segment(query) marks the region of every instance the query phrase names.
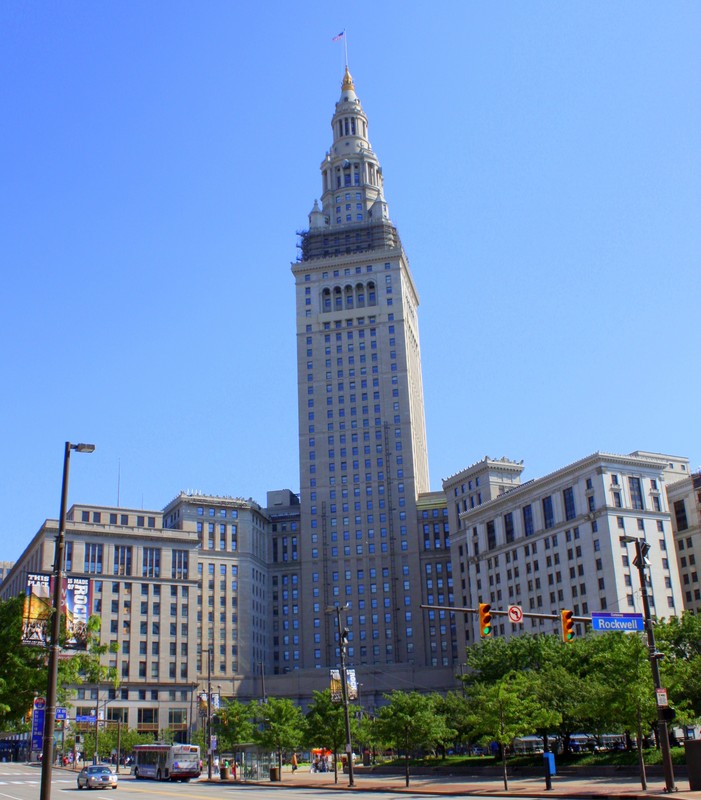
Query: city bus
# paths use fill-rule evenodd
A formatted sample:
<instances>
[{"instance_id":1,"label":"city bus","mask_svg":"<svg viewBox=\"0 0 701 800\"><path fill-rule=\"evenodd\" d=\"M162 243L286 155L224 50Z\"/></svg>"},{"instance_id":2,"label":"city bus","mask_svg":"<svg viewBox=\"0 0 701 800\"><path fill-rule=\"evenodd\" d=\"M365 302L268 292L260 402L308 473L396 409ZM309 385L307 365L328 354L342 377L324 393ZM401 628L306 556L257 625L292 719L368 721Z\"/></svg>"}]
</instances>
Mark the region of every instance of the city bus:
<instances>
[{"instance_id":1,"label":"city bus","mask_svg":"<svg viewBox=\"0 0 701 800\"><path fill-rule=\"evenodd\" d=\"M138 745L134 746L134 764L132 770L135 778L146 778L158 780L186 781L200 776L200 750L198 746L187 744L154 743L150 744Z\"/></svg>"}]
</instances>

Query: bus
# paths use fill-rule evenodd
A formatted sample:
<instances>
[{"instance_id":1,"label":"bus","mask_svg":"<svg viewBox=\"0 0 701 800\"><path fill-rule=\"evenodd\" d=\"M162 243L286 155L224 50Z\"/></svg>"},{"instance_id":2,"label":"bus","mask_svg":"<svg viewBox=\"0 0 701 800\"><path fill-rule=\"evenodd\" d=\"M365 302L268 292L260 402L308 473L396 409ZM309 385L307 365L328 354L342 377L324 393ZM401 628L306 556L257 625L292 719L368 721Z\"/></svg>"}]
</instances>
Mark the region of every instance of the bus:
<instances>
[{"instance_id":1,"label":"bus","mask_svg":"<svg viewBox=\"0 0 701 800\"><path fill-rule=\"evenodd\" d=\"M134 746L134 763L132 771L136 778L148 778L157 780L186 781L200 776L200 750L198 746L187 744L154 743L150 744L138 745Z\"/></svg>"}]
</instances>

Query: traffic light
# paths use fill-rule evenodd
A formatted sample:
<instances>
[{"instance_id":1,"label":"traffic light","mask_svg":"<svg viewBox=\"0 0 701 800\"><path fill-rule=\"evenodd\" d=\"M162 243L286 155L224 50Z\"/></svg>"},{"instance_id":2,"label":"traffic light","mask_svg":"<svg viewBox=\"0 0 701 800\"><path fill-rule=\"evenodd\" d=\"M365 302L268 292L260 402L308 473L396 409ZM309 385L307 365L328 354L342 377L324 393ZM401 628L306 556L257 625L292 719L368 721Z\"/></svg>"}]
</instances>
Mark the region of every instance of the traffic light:
<instances>
[{"instance_id":1,"label":"traffic light","mask_svg":"<svg viewBox=\"0 0 701 800\"><path fill-rule=\"evenodd\" d=\"M479 603L480 638L485 638L490 637L492 633L492 628L491 605L484 603Z\"/></svg>"},{"instance_id":2,"label":"traffic light","mask_svg":"<svg viewBox=\"0 0 701 800\"><path fill-rule=\"evenodd\" d=\"M666 722L672 722L676 717L676 710L673 708L668 706L663 708L661 713L662 719Z\"/></svg>"},{"instance_id":3,"label":"traffic light","mask_svg":"<svg viewBox=\"0 0 701 800\"><path fill-rule=\"evenodd\" d=\"M573 612L570 610L562 610L561 615L562 641L567 642L572 641L575 636L573 616Z\"/></svg>"}]
</instances>

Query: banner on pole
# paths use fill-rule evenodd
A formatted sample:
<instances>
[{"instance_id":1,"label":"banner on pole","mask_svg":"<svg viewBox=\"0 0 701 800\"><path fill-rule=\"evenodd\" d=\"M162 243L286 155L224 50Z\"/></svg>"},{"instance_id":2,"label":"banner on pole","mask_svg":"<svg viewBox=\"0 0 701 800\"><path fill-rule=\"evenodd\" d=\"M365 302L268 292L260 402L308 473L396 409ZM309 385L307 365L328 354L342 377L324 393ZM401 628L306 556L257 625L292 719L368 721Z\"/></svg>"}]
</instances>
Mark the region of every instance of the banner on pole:
<instances>
[{"instance_id":1,"label":"banner on pole","mask_svg":"<svg viewBox=\"0 0 701 800\"><path fill-rule=\"evenodd\" d=\"M49 626L52 608L51 587L51 578L50 574L28 573L23 612L22 637L21 641L24 645L44 647L47 645Z\"/></svg>"},{"instance_id":2,"label":"banner on pole","mask_svg":"<svg viewBox=\"0 0 701 800\"><path fill-rule=\"evenodd\" d=\"M87 650L88 636L88 621L91 605L91 582L89 578L69 576L63 579L62 594L62 608L66 638L63 646L65 650L82 651Z\"/></svg>"}]
</instances>

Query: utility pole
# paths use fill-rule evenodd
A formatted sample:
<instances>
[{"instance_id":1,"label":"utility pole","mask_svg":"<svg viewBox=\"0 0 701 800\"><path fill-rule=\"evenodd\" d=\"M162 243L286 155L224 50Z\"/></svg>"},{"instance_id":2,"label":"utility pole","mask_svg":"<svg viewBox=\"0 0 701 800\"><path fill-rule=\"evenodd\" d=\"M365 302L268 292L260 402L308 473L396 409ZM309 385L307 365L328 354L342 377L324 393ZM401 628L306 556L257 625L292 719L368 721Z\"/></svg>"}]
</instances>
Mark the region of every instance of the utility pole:
<instances>
[{"instance_id":1,"label":"utility pole","mask_svg":"<svg viewBox=\"0 0 701 800\"><path fill-rule=\"evenodd\" d=\"M346 752L348 767L348 773L349 777L348 786L353 788L354 784L353 757L350 722L348 690L346 664L346 652L345 650L349 632L347 628L341 628L341 610L348 608L348 605L344 606L337 605L327 608L327 612L336 612L339 641L339 647L341 667L340 669L342 700L344 712L344 716L346 740Z\"/></svg>"},{"instance_id":2,"label":"utility pole","mask_svg":"<svg viewBox=\"0 0 701 800\"><path fill-rule=\"evenodd\" d=\"M50 800L53 761L54 757L54 738L56 709L62 609L62 597L63 579L65 572L65 541L68 489L71 451L91 453L96 449L93 444L65 442L58 534L55 541L54 561L52 574L53 578L52 613L49 634L49 647L47 667L48 678L43 735L40 792L40 800Z\"/></svg>"},{"instance_id":3,"label":"utility pole","mask_svg":"<svg viewBox=\"0 0 701 800\"><path fill-rule=\"evenodd\" d=\"M212 690L211 683L212 651L211 645L207 652L208 659L207 672L207 730L208 774L208 778L211 782L213 776L212 763L213 759L212 736Z\"/></svg>"},{"instance_id":4,"label":"utility pole","mask_svg":"<svg viewBox=\"0 0 701 800\"><path fill-rule=\"evenodd\" d=\"M633 563L637 568L639 576L643 606L644 622L647 634L649 657L654 685L657 695L657 690L662 688L659 665L662 654L657 651L654 636L653 622L651 616L645 569L650 564L646 558L651 546L639 538L634 538L636 556ZM678 791L675 785L667 724L664 714L664 707L658 703L657 708L658 719L657 724L658 738L662 756L662 763L665 780L665 791L670 792ZM627 536L625 541L631 541Z\"/></svg>"}]
</instances>

